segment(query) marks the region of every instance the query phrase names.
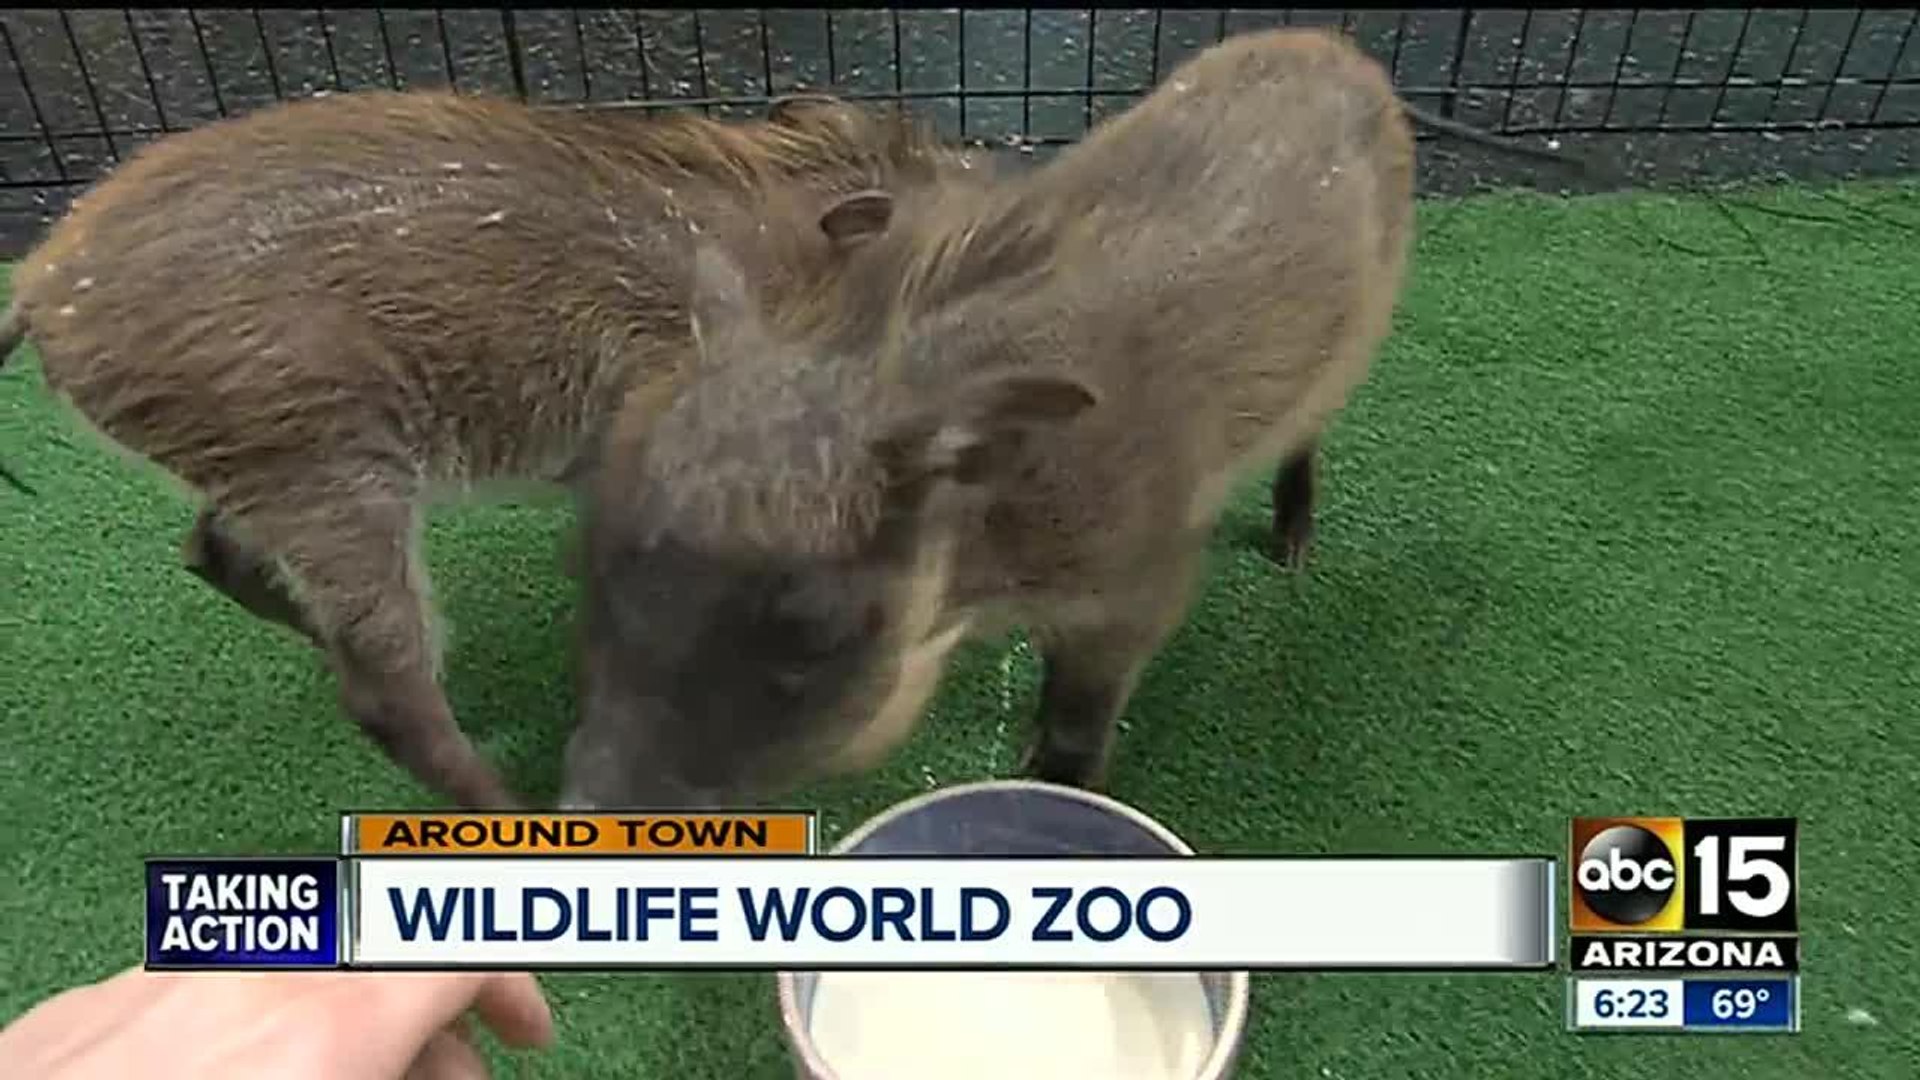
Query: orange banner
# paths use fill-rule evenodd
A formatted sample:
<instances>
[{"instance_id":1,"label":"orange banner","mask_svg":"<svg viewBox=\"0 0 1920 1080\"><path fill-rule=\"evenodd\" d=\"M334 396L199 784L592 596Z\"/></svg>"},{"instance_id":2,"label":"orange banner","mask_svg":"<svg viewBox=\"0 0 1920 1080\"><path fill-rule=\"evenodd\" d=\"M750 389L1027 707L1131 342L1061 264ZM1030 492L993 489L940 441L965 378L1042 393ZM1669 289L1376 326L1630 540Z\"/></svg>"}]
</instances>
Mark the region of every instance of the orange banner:
<instances>
[{"instance_id":1,"label":"orange banner","mask_svg":"<svg viewBox=\"0 0 1920 1080\"><path fill-rule=\"evenodd\" d=\"M815 821L811 813L737 814L383 814L347 815L344 838L346 855L476 855L811 854Z\"/></svg>"}]
</instances>

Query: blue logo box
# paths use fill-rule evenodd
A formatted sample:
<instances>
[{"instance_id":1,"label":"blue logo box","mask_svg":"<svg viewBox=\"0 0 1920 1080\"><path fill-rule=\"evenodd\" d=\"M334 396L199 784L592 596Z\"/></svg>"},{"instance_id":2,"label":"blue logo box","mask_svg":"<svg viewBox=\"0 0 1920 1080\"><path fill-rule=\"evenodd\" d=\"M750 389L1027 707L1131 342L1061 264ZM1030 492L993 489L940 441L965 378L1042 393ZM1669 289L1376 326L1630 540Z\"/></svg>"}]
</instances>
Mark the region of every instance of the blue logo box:
<instances>
[{"instance_id":1,"label":"blue logo box","mask_svg":"<svg viewBox=\"0 0 1920 1080\"><path fill-rule=\"evenodd\" d=\"M252 858L149 859L146 864L146 967L150 970L327 969L340 967L341 918L340 865L336 858Z\"/></svg>"}]
</instances>

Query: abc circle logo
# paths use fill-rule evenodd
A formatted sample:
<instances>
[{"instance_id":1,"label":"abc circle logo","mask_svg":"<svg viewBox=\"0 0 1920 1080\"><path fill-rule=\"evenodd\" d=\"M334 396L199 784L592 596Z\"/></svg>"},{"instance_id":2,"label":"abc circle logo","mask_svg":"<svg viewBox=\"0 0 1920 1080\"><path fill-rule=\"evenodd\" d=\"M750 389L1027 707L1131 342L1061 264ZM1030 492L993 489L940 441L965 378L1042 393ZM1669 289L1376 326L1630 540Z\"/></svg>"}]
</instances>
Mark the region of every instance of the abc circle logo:
<instances>
[{"instance_id":1,"label":"abc circle logo","mask_svg":"<svg viewBox=\"0 0 1920 1080\"><path fill-rule=\"evenodd\" d=\"M1621 824L1604 829L1589 840L1580 852L1575 882L1586 905L1596 915L1616 925L1637 925L1647 922L1664 910L1673 899L1678 881L1677 860L1665 841L1653 832L1639 825Z\"/></svg>"}]
</instances>

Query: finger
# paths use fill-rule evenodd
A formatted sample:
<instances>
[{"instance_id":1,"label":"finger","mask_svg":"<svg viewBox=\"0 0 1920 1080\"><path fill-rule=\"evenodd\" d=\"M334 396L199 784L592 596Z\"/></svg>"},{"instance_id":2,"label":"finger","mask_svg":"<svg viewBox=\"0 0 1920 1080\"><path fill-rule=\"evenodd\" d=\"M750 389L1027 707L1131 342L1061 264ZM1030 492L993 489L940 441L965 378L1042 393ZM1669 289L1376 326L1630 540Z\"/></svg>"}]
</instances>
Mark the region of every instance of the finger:
<instances>
[{"instance_id":1,"label":"finger","mask_svg":"<svg viewBox=\"0 0 1920 1080\"><path fill-rule=\"evenodd\" d=\"M484 1060L474 1046L452 1028L437 1033L428 1041L405 1075L405 1080L488 1080L490 1072Z\"/></svg>"},{"instance_id":2,"label":"finger","mask_svg":"<svg viewBox=\"0 0 1920 1080\"><path fill-rule=\"evenodd\" d=\"M6 1049L4 1060L35 1062L41 1071L51 1072L56 1066L92 1049L104 1033L125 1023L127 1014L150 1008L160 995L153 977L137 966L92 984L67 989L37 1004L0 1032L0 1046Z\"/></svg>"},{"instance_id":3,"label":"finger","mask_svg":"<svg viewBox=\"0 0 1920 1080\"><path fill-rule=\"evenodd\" d=\"M550 1005L534 975L521 973L496 975L480 992L474 1004L480 1020L507 1046L517 1048L545 1047L553 1041L554 1027Z\"/></svg>"},{"instance_id":4,"label":"finger","mask_svg":"<svg viewBox=\"0 0 1920 1080\"><path fill-rule=\"evenodd\" d=\"M336 1072L343 1076L389 1077L402 1075L431 1039L467 1011L492 975L488 973L381 973L343 974L333 986L326 1007L331 1017L356 1035L349 1044L341 1045L341 1067Z\"/></svg>"},{"instance_id":5,"label":"finger","mask_svg":"<svg viewBox=\"0 0 1920 1080\"><path fill-rule=\"evenodd\" d=\"M137 965L122 970L92 983L66 990L43 1003L42 1007L71 1008L74 1002L84 1002L85 1008L112 1013L123 1010L138 1002L153 999L168 987L169 975L149 972Z\"/></svg>"},{"instance_id":6,"label":"finger","mask_svg":"<svg viewBox=\"0 0 1920 1080\"><path fill-rule=\"evenodd\" d=\"M333 1010L353 1017L360 1035L348 1055L357 1067L349 1075L389 1076L399 1073L427 1041L476 1005L510 1045L541 1045L550 1037L551 1021L544 998L531 976L473 972L455 973L363 973L341 979L337 986Z\"/></svg>"}]
</instances>

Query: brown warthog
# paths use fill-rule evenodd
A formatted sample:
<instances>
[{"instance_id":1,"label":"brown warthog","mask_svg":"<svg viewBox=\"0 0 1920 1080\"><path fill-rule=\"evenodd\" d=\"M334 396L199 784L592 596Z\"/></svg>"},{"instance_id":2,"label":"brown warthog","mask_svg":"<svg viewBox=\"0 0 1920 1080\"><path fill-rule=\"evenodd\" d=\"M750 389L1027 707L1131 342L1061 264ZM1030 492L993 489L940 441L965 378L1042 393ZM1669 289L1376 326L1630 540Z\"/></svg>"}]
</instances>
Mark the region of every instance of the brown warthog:
<instances>
[{"instance_id":1,"label":"brown warthog","mask_svg":"<svg viewBox=\"0 0 1920 1080\"><path fill-rule=\"evenodd\" d=\"M1037 735L1023 768L1055 782L1102 786L1115 724L1142 669L1184 615L1206 540L1234 484L1252 467L1301 458L1363 379L1396 309L1413 227L1413 132L1383 68L1336 34L1282 30L1238 36L1183 63L1149 96L1044 167L985 189L943 186L900 193L892 219L809 294L764 298L725 252L707 247L696 256L694 313L703 367L680 397L593 479L585 535L589 588L583 626L583 717L569 744L564 806L702 803L767 796L806 776L869 765L911 730L962 637L1024 624L1034 636L1046 669Z\"/></svg>"},{"instance_id":2,"label":"brown warthog","mask_svg":"<svg viewBox=\"0 0 1920 1080\"><path fill-rule=\"evenodd\" d=\"M16 270L0 358L26 336L37 346L49 385L113 443L158 464L205 500L184 548L188 568L249 611L309 636L329 657L347 712L412 776L461 806L499 808L519 801L461 731L439 686L440 642L419 547L423 500L513 481L565 482L610 415L637 426L667 399L692 356L686 304L692 240L755 231L743 217L761 190L791 191L812 201L797 248L818 247L822 269L874 202L860 192L967 173L974 165L902 117L819 100L784 105L767 123L738 124L625 110L538 109L503 100L433 92L364 92L281 105L170 137L143 149L85 195Z\"/></svg>"}]
</instances>

